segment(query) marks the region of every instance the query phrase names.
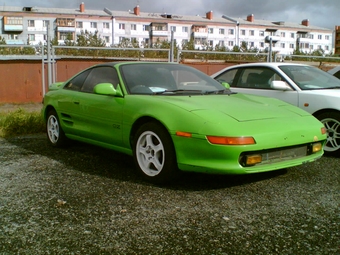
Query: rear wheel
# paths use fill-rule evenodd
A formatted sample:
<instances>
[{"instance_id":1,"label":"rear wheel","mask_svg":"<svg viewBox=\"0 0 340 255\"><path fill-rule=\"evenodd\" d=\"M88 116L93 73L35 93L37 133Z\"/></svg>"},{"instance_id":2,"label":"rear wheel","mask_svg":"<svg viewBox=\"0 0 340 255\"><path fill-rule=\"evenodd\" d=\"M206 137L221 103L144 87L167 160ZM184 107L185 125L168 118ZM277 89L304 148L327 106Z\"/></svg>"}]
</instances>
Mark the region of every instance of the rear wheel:
<instances>
[{"instance_id":1,"label":"rear wheel","mask_svg":"<svg viewBox=\"0 0 340 255\"><path fill-rule=\"evenodd\" d=\"M67 141L65 134L60 125L59 119L57 114L55 110L51 110L48 112L46 126L47 136L49 141L51 145L57 147L61 147L65 145Z\"/></svg>"},{"instance_id":2,"label":"rear wheel","mask_svg":"<svg viewBox=\"0 0 340 255\"><path fill-rule=\"evenodd\" d=\"M338 112L325 112L327 113L323 113L316 116L324 125L327 130L327 141L324 147L324 151L327 153L339 153L340 149L340 113Z\"/></svg>"},{"instance_id":3,"label":"rear wheel","mask_svg":"<svg viewBox=\"0 0 340 255\"><path fill-rule=\"evenodd\" d=\"M142 176L147 180L156 183L163 183L171 180L178 176L179 171L177 165L176 156L172 140L167 130L161 125L155 122L149 122L141 126L136 133L135 138L133 143L134 159L137 168Z\"/></svg>"}]
</instances>

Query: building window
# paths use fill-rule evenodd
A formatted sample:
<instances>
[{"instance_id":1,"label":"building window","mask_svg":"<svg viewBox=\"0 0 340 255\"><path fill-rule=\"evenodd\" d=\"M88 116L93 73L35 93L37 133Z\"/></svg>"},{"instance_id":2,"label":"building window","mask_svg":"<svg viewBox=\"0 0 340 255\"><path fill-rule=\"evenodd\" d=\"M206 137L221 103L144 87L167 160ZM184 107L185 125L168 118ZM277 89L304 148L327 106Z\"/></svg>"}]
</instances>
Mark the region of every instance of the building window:
<instances>
[{"instance_id":1,"label":"building window","mask_svg":"<svg viewBox=\"0 0 340 255\"><path fill-rule=\"evenodd\" d=\"M67 40L70 33L66 32L60 32L59 36L59 40Z\"/></svg>"},{"instance_id":2,"label":"building window","mask_svg":"<svg viewBox=\"0 0 340 255\"><path fill-rule=\"evenodd\" d=\"M310 49L313 50L314 49L314 45L310 45Z\"/></svg>"},{"instance_id":3,"label":"building window","mask_svg":"<svg viewBox=\"0 0 340 255\"><path fill-rule=\"evenodd\" d=\"M209 46L213 46L213 40L209 40L208 42Z\"/></svg>"},{"instance_id":4,"label":"building window","mask_svg":"<svg viewBox=\"0 0 340 255\"><path fill-rule=\"evenodd\" d=\"M111 42L110 41L110 37L108 36L104 36L104 41L107 43Z\"/></svg>"},{"instance_id":5,"label":"building window","mask_svg":"<svg viewBox=\"0 0 340 255\"><path fill-rule=\"evenodd\" d=\"M234 41L228 41L228 45L229 47L233 47L234 45Z\"/></svg>"},{"instance_id":6,"label":"building window","mask_svg":"<svg viewBox=\"0 0 340 255\"><path fill-rule=\"evenodd\" d=\"M290 36L291 38L295 38L295 34L293 33L291 33Z\"/></svg>"},{"instance_id":7,"label":"building window","mask_svg":"<svg viewBox=\"0 0 340 255\"><path fill-rule=\"evenodd\" d=\"M285 48L285 43L281 43L280 46L281 48Z\"/></svg>"},{"instance_id":8,"label":"building window","mask_svg":"<svg viewBox=\"0 0 340 255\"><path fill-rule=\"evenodd\" d=\"M90 25L91 28L97 28L97 22L91 22Z\"/></svg>"},{"instance_id":9,"label":"building window","mask_svg":"<svg viewBox=\"0 0 340 255\"><path fill-rule=\"evenodd\" d=\"M184 45L188 44L188 39L183 39L182 41L182 45Z\"/></svg>"},{"instance_id":10,"label":"building window","mask_svg":"<svg viewBox=\"0 0 340 255\"><path fill-rule=\"evenodd\" d=\"M143 31L149 31L149 25L143 25Z\"/></svg>"},{"instance_id":11,"label":"building window","mask_svg":"<svg viewBox=\"0 0 340 255\"><path fill-rule=\"evenodd\" d=\"M245 36L246 34L246 30L242 29L241 31L241 35Z\"/></svg>"},{"instance_id":12,"label":"building window","mask_svg":"<svg viewBox=\"0 0 340 255\"><path fill-rule=\"evenodd\" d=\"M309 39L314 39L314 35L313 34L309 34Z\"/></svg>"},{"instance_id":13,"label":"building window","mask_svg":"<svg viewBox=\"0 0 340 255\"><path fill-rule=\"evenodd\" d=\"M325 46L325 50L329 51L327 50L329 50L329 46Z\"/></svg>"},{"instance_id":14,"label":"building window","mask_svg":"<svg viewBox=\"0 0 340 255\"><path fill-rule=\"evenodd\" d=\"M249 42L249 45L252 49L254 46L254 42Z\"/></svg>"},{"instance_id":15,"label":"building window","mask_svg":"<svg viewBox=\"0 0 340 255\"><path fill-rule=\"evenodd\" d=\"M250 30L249 32L250 36L254 36L255 33L254 30Z\"/></svg>"},{"instance_id":16,"label":"building window","mask_svg":"<svg viewBox=\"0 0 340 255\"><path fill-rule=\"evenodd\" d=\"M137 24L131 24L131 30L137 30L136 25Z\"/></svg>"},{"instance_id":17,"label":"building window","mask_svg":"<svg viewBox=\"0 0 340 255\"><path fill-rule=\"evenodd\" d=\"M281 32L281 37L285 37L286 36L285 32Z\"/></svg>"},{"instance_id":18,"label":"building window","mask_svg":"<svg viewBox=\"0 0 340 255\"><path fill-rule=\"evenodd\" d=\"M330 36L329 35L325 35L325 40L330 40Z\"/></svg>"},{"instance_id":19,"label":"building window","mask_svg":"<svg viewBox=\"0 0 340 255\"><path fill-rule=\"evenodd\" d=\"M265 34L265 32L263 31L259 31L259 36L263 37Z\"/></svg>"},{"instance_id":20,"label":"building window","mask_svg":"<svg viewBox=\"0 0 340 255\"><path fill-rule=\"evenodd\" d=\"M264 42L260 42L260 47L263 48L264 48L265 45Z\"/></svg>"},{"instance_id":21,"label":"building window","mask_svg":"<svg viewBox=\"0 0 340 255\"><path fill-rule=\"evenodd\" d=\"M234 35L234 29L228 29L228 34L230 35Z\"/></svg>"},{"instance_id":22,"label":"building window","mask_svg":"<svg viewBox=\"0 0 340 255\"><path fill-rule=\"evenodd\" d=\"M318 35L318 39L321 40L322 40L322 35Z\"/></svg>"},{"instance_id":23,"label":"building window","mask_svg":"<svg viewBox=\"0 0 340 255\"><path fill-rule=\"evenodd\" d=\"M225 29L219 29L219 34L223 34L224 36L225 32Z\"/></svg>"},{"instance_id":24,"label":"building window","mask_svg":"<svg viewBox=\"0 0 340 255\"><path fill-rule=\"evenodd\" d=\"M28 40L31 41L35 41L35 35L33 34L28 34Z\"/></svg>"},{"instance_id":25,"label":"building window","mask_svg":"<svg viewBox=\"0 0 340 255\"><path fill-rule=\"evenodd\" d=\"M215 29L212 28L208 28L208 32L209 34L213 34L213 30Z\"/></svg>"},{"instance_id":26,"label":"building window","mask_svg":"<svg viewBox=\"0 0 340 255\"><path fill-rule=\"evenodd\" d=\"M28 27L34 27L35 25L35 24L34 20L28 20Z\"/></svg>"},{"instance_id":27,"label":"building window","mask_svg":"<svg viewBox=\"0 0 340 255\"><path fill-rule=\"evenodd\" d=\"M47 20L43 20L43 27L48 27L49 21Z\"/></svg>"},{"instance_id":28,"label":"building window","mask_svg":"<svg viewBox=\"0 0 340 255\"><path fill-rule=\"evenodd\" d=\"M125 30L125 24L123 23L119 23L119 29L124 30Z\"/></svg>"},{"instance_id":29,"label":"building window","mask_svg":"<svg viewBox=\"0 0 340 255\"><path fill-rule=\"evenodd\" d=\"M176 32L176 26L171 26L170 29L170 31Z\"/></svg>"},{"instance_id":30,"label":"building window","mask_svg":"<svg viewBox=\"0 0 340 255\"><path fill-rule=\"evenodd\" d=\"M83 22L76 22L76 28L83 28Z\"/></svg>"},{"instance_id":31,"label":"building window","mask_svg":"<svg viewBox=\"0 0 340 255\"><path fill-rule=\"evenodd\" d=\"M23 23L23 18L21 17L7 17L7 23L5 24L10 25L22 25Z\"/></svg>"},{"instance_id":32,"label":"building window","mask_svg":"<svg viewBox=\"0 0 340 255\"><path fill-rule=\"evenodd\" d=\"M182 27L182 32L187 33L189 29L187 28L189 27Z\"/></svg>"},{"instance_id":33,"label":"building window","mask_svg":"<svg viewBox=\"0 0 340 255\"><path fill-rule=\"evenodd\" d=\"M290 44L289 47L289 48L294 49L294 44Z\"/></svg>"},{"instance_id":34,"label":"building window","mask_svg":"<svg viewBox=\"0 0 340 255\"><path fill-rule=\"evenodd\" d=\"M103 23L103 28L105 29L109 29L110 27L110 23L106 22Z\"/></svg>"}]
</instances>

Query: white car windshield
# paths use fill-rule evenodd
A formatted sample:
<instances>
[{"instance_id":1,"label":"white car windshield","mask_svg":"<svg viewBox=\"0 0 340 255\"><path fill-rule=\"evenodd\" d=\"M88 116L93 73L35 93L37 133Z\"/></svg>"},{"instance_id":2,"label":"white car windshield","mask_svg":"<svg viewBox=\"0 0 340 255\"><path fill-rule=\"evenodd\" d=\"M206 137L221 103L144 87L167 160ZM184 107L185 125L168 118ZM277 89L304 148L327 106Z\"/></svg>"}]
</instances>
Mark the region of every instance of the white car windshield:
<instances>
[{"instance_id":1,"label":"white car windshield","mask_svg":"<svg viewBox=\"0 0 340 255\"><path fill-rule=\"evenodd\" d=\"M299 86L301 90L307 90L330 89L340 89L340 80L328 73L318 68L310 66L298 65L285 65L279 67L283 72L289 76L289 78L293 80L295 84Z\"/></svg>"}]
</instances>

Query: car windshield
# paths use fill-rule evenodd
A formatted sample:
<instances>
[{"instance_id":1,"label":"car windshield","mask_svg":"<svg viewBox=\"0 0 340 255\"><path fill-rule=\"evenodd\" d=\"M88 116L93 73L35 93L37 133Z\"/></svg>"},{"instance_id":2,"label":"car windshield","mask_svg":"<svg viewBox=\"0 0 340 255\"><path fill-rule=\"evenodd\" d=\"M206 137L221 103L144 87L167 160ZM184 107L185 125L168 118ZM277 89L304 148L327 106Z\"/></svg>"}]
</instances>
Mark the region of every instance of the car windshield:
<instances>
[{"instance_id":1,"label":"car windshield","mask_svg":"<svg viewBox=\"0 0 340 255\"><path fill-rule=\"evenodd\" d=\"M132 64L122 65L120 68L126 88L130 94L169 95L189 95L214 94L231 93L230 90L225 88L218 82L202 72L194 68L180 64L162 63L163 64L151 63L138 63L136 64Z\"/></svg>"},{"instance_id":2,"label":"car windshield","mask_svg":"<svg viewBox=\"0 0 340 255\"><path fill-rule=\"evenodd\" d=\"M286 74L299 86L301 90L308 90L329 89L340 89L340 80L336 78L330 74L318 68L310 66L298 65L284 65L279 68Z\"/></svg>"}]
</instances>

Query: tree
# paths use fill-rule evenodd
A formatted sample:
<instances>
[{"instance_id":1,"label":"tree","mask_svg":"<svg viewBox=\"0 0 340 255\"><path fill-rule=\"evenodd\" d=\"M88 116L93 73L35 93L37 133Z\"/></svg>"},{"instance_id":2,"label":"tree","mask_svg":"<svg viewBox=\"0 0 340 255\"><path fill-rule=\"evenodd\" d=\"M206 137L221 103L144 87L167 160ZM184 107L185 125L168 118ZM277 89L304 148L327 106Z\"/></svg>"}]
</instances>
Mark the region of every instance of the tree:
<instances>
[{"instance_id":1,"label":"tree","mask_svg":"<svg viewBox=\"0 0 340 255\"><path fill-rule=\"evenodd\" d=\"M95 31L94 35L86 30L84 31L86 32L82 31L81 34L77 35L76 45L78 46L93 47L104 47L106 46L106 42L98 36L98 31Z\"/></svg>"}]
</instances>

